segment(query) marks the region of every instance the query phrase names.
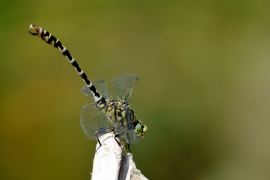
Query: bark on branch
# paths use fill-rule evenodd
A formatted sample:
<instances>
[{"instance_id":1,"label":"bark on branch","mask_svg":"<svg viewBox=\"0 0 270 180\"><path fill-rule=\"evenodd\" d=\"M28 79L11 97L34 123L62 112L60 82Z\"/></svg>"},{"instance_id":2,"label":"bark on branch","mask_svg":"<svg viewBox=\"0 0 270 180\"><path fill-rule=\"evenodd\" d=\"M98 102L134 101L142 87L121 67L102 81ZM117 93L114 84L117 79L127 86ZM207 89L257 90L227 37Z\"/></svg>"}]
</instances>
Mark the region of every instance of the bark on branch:
<instances>
[{"instance_id":1,"label":"bark on branch","mask_svg":"<svg viewBox=\"0 0 270 180\"><path fill-rule=\"evenodd\" d=\"M136 167L134 160L133 162L133 157L131 153L127 153L127 154L122 152L122 148L118 145L114 138L114 134L112 133L108 133L101 136L99 138L102 144L100 148L98 142L96 148L98 148L95 155L93 164L92 179L93 180L148 180L142 174Z\"/></svg>"}]
</instances>

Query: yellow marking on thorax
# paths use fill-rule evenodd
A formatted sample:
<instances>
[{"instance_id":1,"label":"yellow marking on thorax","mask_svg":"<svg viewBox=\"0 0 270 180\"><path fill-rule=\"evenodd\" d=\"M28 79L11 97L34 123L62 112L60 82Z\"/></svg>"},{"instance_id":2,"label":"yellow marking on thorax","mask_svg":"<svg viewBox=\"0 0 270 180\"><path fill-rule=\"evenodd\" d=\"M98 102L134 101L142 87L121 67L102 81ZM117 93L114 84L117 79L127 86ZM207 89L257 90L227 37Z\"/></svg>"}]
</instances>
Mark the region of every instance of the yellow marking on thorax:
<instances>
[{"instance_id":1,"label":"yellow marking on thorax","mask_svg":"<svg viewBox=\"0 0 270 180\"><path fill-rule=\"evenodd\" d=\"M126 111L122 111L121 113L123 118L127 117L126 116Z\"/></svg>"},{"instance_id":2,"label":"yellow marking on thorax","mask_svg":"<svg viewBox=\"0 0 270 180\"><path fill-rule=\"evenodd\" d=\"M108 106L108 111L111 111L112 110L112 106Z\"/></svg>"},{"instance_id":3,"label":"yellow marking on thorax","mask_svg":"<svg viewBox=\"0 0 270 180\"><path fill-rule=\"evenodd\" d=\"M127 124L127 120L124 120L123 123L123 124L126 128Z\"/></svg>"},{"instance_id":4,"label":"yellow marking on thorax","mask_svg":"<svg viewBox=\"0 0 270 180\"><path fill-rule=\"evenodd\" d=\"M112 121L115 121L115 109L113 108L112 107L111 111L108 112L108 114Z\"/></svg>"},{"instance_id":5,"label":"yellow marking on thorax","mask_svg":"<svg viewBox=\"0 0 270 180\"><path fill-rule=\"evenodd\" d=\"M117 120L121 120L122 118L123 117L118 115L118 114L121 110L120 109L116 109L116 118Z\"/></svg>"}]
</instances>

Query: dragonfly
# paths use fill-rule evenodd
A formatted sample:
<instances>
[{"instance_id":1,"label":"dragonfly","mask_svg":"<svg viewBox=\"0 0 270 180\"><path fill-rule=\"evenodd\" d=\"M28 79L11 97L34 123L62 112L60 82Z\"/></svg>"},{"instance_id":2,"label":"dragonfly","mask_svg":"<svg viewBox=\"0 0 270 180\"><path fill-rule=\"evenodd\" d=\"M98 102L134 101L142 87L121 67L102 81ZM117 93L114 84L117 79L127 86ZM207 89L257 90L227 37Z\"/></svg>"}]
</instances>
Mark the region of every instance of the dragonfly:
<instances>
[{"instance_id":1,"label":"dragonfly","mask_svg":"<svg viewBox=\"0 0 270 180\"><path fill-rule=\"evenodd\" d=\"M101 135L112 132L114 134L114 138L118 145L121 146L121 140L125 141L126 147L130 152L130 142L136 142L143 138L147 130L147 126L143 124L128 103L131 97L133 86L139 79L137 75L129 73L122 74L112 79L112 85L115 91L118 100L115 100L108 91L104 80L98 80L90 81L75 59L71 55L67 48L53 35L46 30L38 26L31 24L29 28L29 32L31 35L39 37L47 43L60 50L77 72L83 80L86 83L80 91L95 102L87 102L82 108L80 115L80 124L86 136L91 139L97 139L99 146L96 151L102 146L102 144L99 139Z\"/></svg>"}]
</instances>

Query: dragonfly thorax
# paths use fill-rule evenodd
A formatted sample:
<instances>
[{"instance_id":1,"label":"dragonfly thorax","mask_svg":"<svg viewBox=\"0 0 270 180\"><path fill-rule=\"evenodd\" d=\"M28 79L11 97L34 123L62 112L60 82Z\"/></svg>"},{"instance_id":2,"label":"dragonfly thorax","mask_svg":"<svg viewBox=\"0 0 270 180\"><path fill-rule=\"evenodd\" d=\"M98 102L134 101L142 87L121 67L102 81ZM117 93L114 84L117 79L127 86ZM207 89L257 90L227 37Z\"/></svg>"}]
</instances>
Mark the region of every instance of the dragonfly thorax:
<instances>
[{"instance_id":1,"label":"dragonfly thorax","mask_svg":"<svg viewBox=\"0 0 270 180\"><path fill-rule=\"evenodd\" d=\"M138 118L130 106L127 102L122 102L111 99L112 100L106 100L106 103L98 103L96 104L99 109L105 113L110 120L113 127L115 127L115 133L123 135L127 134L129 131L134 132L129 135L134 137L125 137L125 138L138 140L144 137L144 133L146 132L147 128Z\"/></svg>"},{"instance_id":2,"label":"dragonfly thorax","mask_svg":"<svg viewBox=\"0 0 270 180\"><path fill-rule=\"evenodd\" d=\"M135 121L134 116L135 118L134 113L129 104L113 100L106 100L106 104L102 105L101 104L97 104L98 108L102 110L107 116L110 120L112 125L117 129L119 129L119 131L124 131L129 130L133 128L133 124L131 124Z\"/></svg>"}]
</instances>

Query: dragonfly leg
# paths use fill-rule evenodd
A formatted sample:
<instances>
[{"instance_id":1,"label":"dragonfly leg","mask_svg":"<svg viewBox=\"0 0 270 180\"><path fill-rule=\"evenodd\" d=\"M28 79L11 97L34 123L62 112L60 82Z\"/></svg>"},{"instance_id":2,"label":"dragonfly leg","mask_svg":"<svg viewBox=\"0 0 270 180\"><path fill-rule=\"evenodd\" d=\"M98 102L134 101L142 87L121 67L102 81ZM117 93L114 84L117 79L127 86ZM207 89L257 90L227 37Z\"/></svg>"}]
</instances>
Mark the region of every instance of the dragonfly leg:
<instances>
[{"instance_id":1,"label":"dragonfly leg","mask_svg":"<svg viewBox=\"0 0 270 180\"><path fill-rule=\"evenodd\" d=\"M126 147L129 151L131 154L130 145L129 143L128 143L126 143Z\"/></svg>"},{"instance_id":2,"label":"dragonfly leg","mask_svg":"<svg viewBox=\"0 0 270 180\"><path fill-rule=\"evenodd\" d=\"M112 132L114 132L115 128L111 127L112 128L99 128L98 131L95 132L95 135L97 140L99 144L99 146L96 150L96 153L97 151L102 145L102 144L99 139L98 136L101 135Z\"/></svg>"},{"instance_id":3,"label":"dragonfly leg","mask_svg":"<svg viewBox=\"0 0 270 180\"><path fill-rule=\"evenodd\" d=\"M116 138L121 136L123 134L115 134L115 137L114 138L118 145L121 147L121 144Z\"/></svg>"},{"instance_id":4,"label":"dragonfly leg","mask_svg":"<svg viewBox=\"0 0 270 180\"><path fill-rule=\"evenodd\" d=\"M129 134L126 134L126 147L129 151L131 154L130 145L130 139Z\"/></svg>"}]
</instances>

